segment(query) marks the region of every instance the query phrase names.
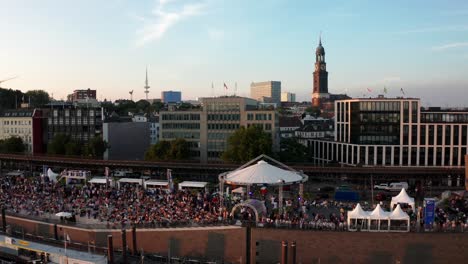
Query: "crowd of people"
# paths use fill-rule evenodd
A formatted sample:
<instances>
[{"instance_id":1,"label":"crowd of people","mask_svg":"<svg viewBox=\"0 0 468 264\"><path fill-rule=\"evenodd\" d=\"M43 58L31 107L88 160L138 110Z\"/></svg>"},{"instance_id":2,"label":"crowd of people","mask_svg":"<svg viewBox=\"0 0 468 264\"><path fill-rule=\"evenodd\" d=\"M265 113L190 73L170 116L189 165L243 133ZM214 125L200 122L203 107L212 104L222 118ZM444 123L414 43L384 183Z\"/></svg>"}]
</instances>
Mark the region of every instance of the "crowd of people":
<instances>
[{"instance_id":1,"label":"crowd of people","mask_svg":"<svg viewBox=\"0 0 468 264\"><path fill-rule=\"evenodd\" d=\"M10 212L27 216L53 218L58 212L69 212L73 216L67 220L79 219L94 223L106 224L110 228L116 228L127 225L138 225L148 227L183 225L205 225L227 223L237 219L248 222L254 222L254 212L248 208L243 208L234 216L229 215L232 208L246 198L226 198L222 204L216 193L209 193L202 190L169 190L164 188L146 189L137 184L121 184L118 188L97 184L66 185L59 183L51 182L43 178L6 177L1 179L0 198L1 206ZM260 226L268 227L312 229L319 230L346 230L347 217L346 213L354 208L356 203L320 199L310 200L300 198L294 195L285 199L282 210L278 210L278 199L272 193L259 198L264 201L266 210L258 220ZM451 198L445 207L437 207L436 212L435 227L440 230L468 230L468 200L462 197L456 196ZM411 218L412 227L416 225L416 213L408 209L407 212ZM363 203L363 209L372 210L371 205Z\"/></svg>"},{"instance_id":2,"label":"crowd of people","mask_svg":"<svg viewBox=\"0 0 468 264\"><path fill-rule=\"evenodd\" d=\"M132 184L122 185L118 188L106 188L102 185L94 185L90 184L66 186L36 178L11 177L2 179L0 194L2 206L12 213L41 217L49 217L61 212L70 212L75 217L96 219L98 223L104 223L115 226L129 224L147 224L174 223L210 224L221 222L228 217L226 210L220 206L216 197L204 192L192 192L184 190L171 192L161 189L144 190L141 186Z\"/></svg>"}]
</instances>

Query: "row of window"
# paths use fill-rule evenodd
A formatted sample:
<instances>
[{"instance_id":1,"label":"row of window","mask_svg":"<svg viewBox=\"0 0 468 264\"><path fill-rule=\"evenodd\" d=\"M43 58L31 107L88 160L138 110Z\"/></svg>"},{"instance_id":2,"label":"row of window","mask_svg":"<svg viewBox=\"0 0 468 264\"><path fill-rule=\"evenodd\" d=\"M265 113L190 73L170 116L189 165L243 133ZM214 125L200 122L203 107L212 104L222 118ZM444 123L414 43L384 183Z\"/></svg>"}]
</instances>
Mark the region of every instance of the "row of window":
<instances>
[{"instance_id":1,"label":"row of window","mask_svg":"<svg viewBox=\"0 0 468 264\"><path fill-rule=\"evenodd\" d=\"M25 121L27 120L4 120L3 123L3 125L31 125L31 120Z\"/></svg>"},{"instance_id":2,"label":"row of window","mask_svg":"<svg viewBox=\"0 0 468 264\"><path fill-rule=\"evenodd\" d=\"M424 123L468 123L468 114L464 113L421 113L421 122Z\"/></svg>"},{"instance_id":3,"label":"row of window","mask_svg":"<svg viewBox=\"0 0 468 264\"><path fill-rule=\"evenodd\" d=\"M199 139L200 137L200 133L198 132L163 132L162 134L162 138L165 139L173 139L177 138L192 139Z\"/></svg>"},{"instance_id":4,"label":"row of window","mask_svg":"<svg viewBox=\"0 0 468 264\"><path fill-rule=\"evenodd\" d=\"M328 142L313 141L310 145L312 156L315 160L337 161L340 163L355 165L379 165L388 166L392 165L401 166L464 166L464 157L467 153L468 147L418 147L378 146L357 146L345 144L339 144Z\"/></svg>"},{"instance_id":5,"label":"row of window","mask_svg":"<svg viewBox=\"0 0 468 264\"><path fill-rule=\"evenodd\" d=\"M213 121L236 120L240 120L240 114L209 114L208 113L207 118L209 121Z\"/></svg>"},{"instance_id":6,"label":"row of window","mask_svg":"<svg viewBox=\"0 0 468 264\"><path fill-rule=\"evenodd\" d=\"M3 130L5 134L31 134L31 128L4 128L4 130Z\"/></svg>"},{"instance_id":7,"label":"row of window","mask_svg":"<svg viewBox=\"0 0 468 264\"><path fill-rule=\"evenodd\" d=\"M272 115L271 113L265 114L267 113L258 113L254 114L252 113L248 113L247 116L247 120L272 120Z\"/></svg>"},{"instance_id":8,"label":"row of window","mask_svg":"<svg viewBox=\"0 0 468 264\"><path fill-rule=\"evenodd\" d=\"M163 129L200 129L200 124L198 123L163 123L162 126Z\"/></svg>"},{"instance_id":9,"label":"row of window","mask_svg":"<svg viewBox=\"0 0 468 264\"><path fill-rule=\"evenodd\" d=\"M240 103L236 102L232 103L224 102L212 102L214 103L209 103L205 106L208 112L209 111L240 111Z\"/></svg>"},{"instance_id":10,"label":"row of window","mask_svg":"<svg viewBox=\"0 0 468 264\"><path fill-rule=\"evenodd\" d=\"M208 133L207 136L208 136L208 140L226 140L233 134L231 133Z\"/></svg>"},{"instance_id":11,"label":"row of window","mask_svg":"<svg viewBox=\"0 0 468 264\"><path fill-rule=\"evenodd\" d=\"M83 115L93 116L95 115L95 111L93 110L84 110L80 109L73 111L68 110L60 111L56 109L56 110L53 111L53 117L63 116L67 117L71 116L75 116L79 117Z\"/></svg>"},{"instance_id":12,"label":"row of window","mask_svg":"<svg viewBox=\"0 0 468 264\"><path fill-rule=\"evenodd\" d=\"M267 130L268 131L272 130L272 125L269 123L264 124L262 123L256 123L250 124L251 123L247 124L247 128L251 126L254 126L262 128L263 130Z\"/></svg>"},{"instance_id":13,"label":"row of window","mask_svg":"<svg viewBox=\"0 0 468 264\"><path fill-rule=\"evenodd\" d=\"M178 113L174 113L168 114L170 113L165 113L163 114L162 115L162 120L187 120L185 121L192 120L200 120L200 114L196 114Z\"/></svg>"},{"instance_id":14,"label":"row of window","mask_svg":"<svg viewBox=\"0 0 468 264\"><path fill-rule=\"evenodd\" d=\"M91 125L95 124L95 120L93 119L89 119L89 122L88 119L76 119L78 120L73 119L69 120L70 119L64 119L66 120L61 119L57 120L57 119L54 120L48 119L48 124L50 125L54 124L55 125L76 125L74 124L80 125L84 125L91 124Z\"/></svg>"},{"instance_id":15,"label":"row of window","mask_svg":"<svg viewBox=\"0 0 468 264\"><path fill-rule=\"evenodd\" d=\"M226 141L208 141L207 146L208 150L225 150L226 148Z\"/></svg>"},{"instance_id":16,"label":"row of window","mask_svg":"<svg viewBox=\"0 0 468 264\"><path fill-rule=\"evenodd\" d=\"M208 126L208 130L235 130L240 128L240 124L236 123L208 123L207 128Z\"/></svg>"}]
</instances>

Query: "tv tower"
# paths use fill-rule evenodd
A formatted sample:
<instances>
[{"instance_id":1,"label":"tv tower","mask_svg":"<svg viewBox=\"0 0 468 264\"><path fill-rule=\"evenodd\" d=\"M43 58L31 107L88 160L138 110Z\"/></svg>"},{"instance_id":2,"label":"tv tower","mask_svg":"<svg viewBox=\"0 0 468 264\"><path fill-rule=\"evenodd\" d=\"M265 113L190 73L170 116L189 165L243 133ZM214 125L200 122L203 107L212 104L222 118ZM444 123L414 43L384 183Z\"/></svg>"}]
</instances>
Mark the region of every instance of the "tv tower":
<instances>
[{"instance_id":1,"label":"tv tower","mask_svg":"<svg viewBox=\"0 0 468 264\"><path fill-rule=\"evenodd\" d=\"M144 93L146 94L146 100L148 100L148 95L150 87L148 84L148 80L147 67L146 68L146 77L144 89L145 89Z\"/></svg>"}]
</instances>

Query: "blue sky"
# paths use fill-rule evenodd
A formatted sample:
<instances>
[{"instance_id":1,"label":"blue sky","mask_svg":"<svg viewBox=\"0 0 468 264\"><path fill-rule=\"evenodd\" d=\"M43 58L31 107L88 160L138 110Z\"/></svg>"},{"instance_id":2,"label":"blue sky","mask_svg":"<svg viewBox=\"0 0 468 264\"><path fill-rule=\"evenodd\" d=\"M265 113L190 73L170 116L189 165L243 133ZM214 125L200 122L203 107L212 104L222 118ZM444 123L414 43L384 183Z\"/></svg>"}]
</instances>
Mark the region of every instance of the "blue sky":
<instances>
[{"instance_id":1,"label":"blue sky","mask_svg":"<svg viewBox=\"0 0 468 264\"><path fill-rule=\"evenodd\" d=\"M148 64L151 98L159 98L161 90L182 90L184 99L193 99L200 96L224 95L223 81L230 87L227 93L232 94L237 83L237 95L248 96L251 81L282 80L282 90L295 92L300 100L310 100L316 47L320 30L326 53L327 68L329 72L329 91L333 93L346 92L352 96L363 96L370 87L375 95L387 87L390 96L399 96L402 87L408 96L422 98L424 105L467 106L465 93L468 88L468 1L382 1L360 0L327 1L255 0L108 0L104 1L86 0L0 0L0 80L19 74L18 78L1 85L23 90L44 89L59 99L75 89L90 88L98 90L98 97L110 99L129 98L128 91L135 90L134 98L143 98L144 74Z\"/></svg>"}]
</instances>

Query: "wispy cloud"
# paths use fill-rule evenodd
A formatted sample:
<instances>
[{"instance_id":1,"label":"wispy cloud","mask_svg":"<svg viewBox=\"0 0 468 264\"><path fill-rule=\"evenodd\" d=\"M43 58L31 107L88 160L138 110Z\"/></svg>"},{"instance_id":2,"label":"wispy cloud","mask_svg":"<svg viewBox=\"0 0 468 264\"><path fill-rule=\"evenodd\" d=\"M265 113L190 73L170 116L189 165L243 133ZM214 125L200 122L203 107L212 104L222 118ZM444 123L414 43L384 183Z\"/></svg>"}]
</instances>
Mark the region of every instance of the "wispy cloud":
<instances>
[{"instance_id":1,"label":"wispy cloud","mask_svg":"<svg viewBox=\"0 0 468 264\"><path fill-rule=\"evenodd\" d=\"M436 46L432 47L432 50L437 51L441 51L456 48L464 47L468 47L468 42L454 42L456 43L451 43L439 46Z\"/></svg>"},{"instance_id":2,"label":"wispy cloud","mask_svg":"<svg viewBox=\"0 0 468 264\"><path fill-rule=\"evenodd\" d=\"M163 37L166 32L172 27L185 19L201 14L205 6L204 2L197 1L185 2L181 4L178 3L182 1L172 0L157 0L155 6L152 11L150 16L146 17L138 17L145 23L142 29L137 32L138 38L136 42L137 46L142 46L150 42L155 41ZM170 11L168 9L168 4L177 4Z\"/></svg>"},{"instance_id":3,"label":"wispy cloud","mask_svg":"<svg viewBox=\"0 0 468 264\"><path fill-rule=\"evenodd\" d=\"M434 27L430 27L414 29L396 32L396 34L407 34L426 33L446 32L459 32L468 31L468 25L452 25L454 26Z\"/></svg>"}]
</instances>

